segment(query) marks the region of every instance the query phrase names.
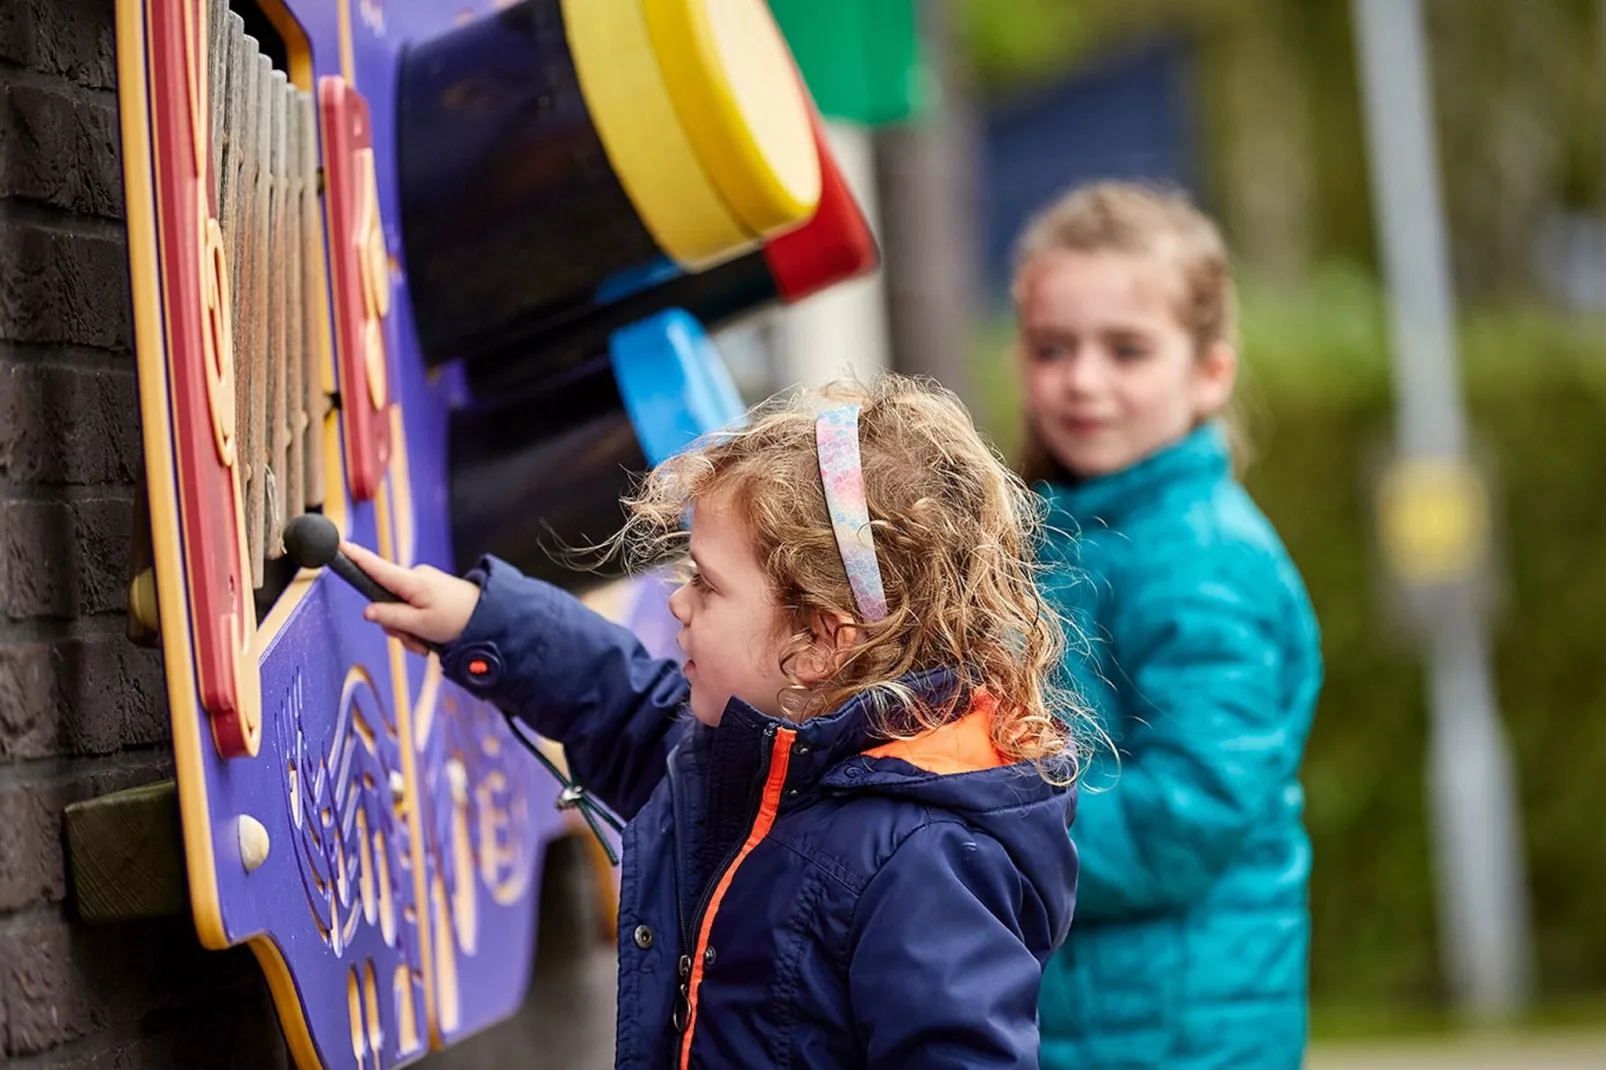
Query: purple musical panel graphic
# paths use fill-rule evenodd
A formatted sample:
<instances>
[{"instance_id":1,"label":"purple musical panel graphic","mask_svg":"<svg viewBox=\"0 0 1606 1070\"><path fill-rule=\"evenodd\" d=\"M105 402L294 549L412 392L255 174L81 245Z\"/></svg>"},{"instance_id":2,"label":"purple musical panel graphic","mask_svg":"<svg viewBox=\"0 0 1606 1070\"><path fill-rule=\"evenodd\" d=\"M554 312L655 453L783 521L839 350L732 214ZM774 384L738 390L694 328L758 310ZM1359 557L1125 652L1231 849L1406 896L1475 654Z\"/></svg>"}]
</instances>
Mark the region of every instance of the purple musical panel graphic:
<instances>
[{"instance_id":1,"label":"purple musical panel graphic","mask_svg":"<svg viewBox=\"0 0 1606 1070\"><path fill-rule=\"evenodd\" d=\"M201 748L218 914L228 943L251 942L267 975L299 1064L380 1069L403 1065L514 1013L522 1002L533 962L541 862L547 841L568 831L554 805L558 787L512 737L500 713L441 678L438 662L405 653L361 617L364 599L327 572L292 584L262 624L260 754L228 760ZM372 125L374 189L392 293L382 330L393 425L392 457L382 487L372 500L354 502L342 482L327 489L340 497L345 536L407 564L452 562L446 509L445 386L428 378L414 340L398 226L394 89L400 50L411 36L438 32L459 17L463 6L418 5L408 13L367 0L350 5L350 49L342 49L340 9L334 0L294 0L284 5L297 31L286 36L294 69L300 33L313 80L340 76L366 100Z\"/></svg>"}]
</instances>

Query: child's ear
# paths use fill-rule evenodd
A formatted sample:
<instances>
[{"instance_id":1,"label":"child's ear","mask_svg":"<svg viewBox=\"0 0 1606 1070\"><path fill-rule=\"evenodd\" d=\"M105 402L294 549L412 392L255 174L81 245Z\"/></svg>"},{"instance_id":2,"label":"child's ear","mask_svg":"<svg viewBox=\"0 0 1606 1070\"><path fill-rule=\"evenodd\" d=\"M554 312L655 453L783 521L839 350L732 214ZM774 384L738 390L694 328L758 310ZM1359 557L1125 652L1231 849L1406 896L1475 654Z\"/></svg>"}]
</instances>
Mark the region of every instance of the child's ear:
<instances>
[{"instance_id":1,"label":"child's ear","mask_svg":"<svg viewBox=\"0 0 1606 1070\"><path fill-rule=\"evenodd\" d=\"M810 649L798 658L797 667L798 678L805 683L812 684L825 680L836 671L843 654L855 643L857 631L852 622L852 617L844 613L817 611L811 617L810 627L813 639Z\"/></svg>"},{"instance_id":2,"label":"child's ear","mask_svg":"<svg viewBox=\"0 0 1606 1070\"><path fill-rule=\"evenodd\" d=\"M1196 401L1196 415L1202 420L1218 415L1225 410L1232 396L1238 372L1238 356L1236 348L1226 341L1219 341L1212 344L1197 362L1195 383Z\"/></svg>"}]
</instances>

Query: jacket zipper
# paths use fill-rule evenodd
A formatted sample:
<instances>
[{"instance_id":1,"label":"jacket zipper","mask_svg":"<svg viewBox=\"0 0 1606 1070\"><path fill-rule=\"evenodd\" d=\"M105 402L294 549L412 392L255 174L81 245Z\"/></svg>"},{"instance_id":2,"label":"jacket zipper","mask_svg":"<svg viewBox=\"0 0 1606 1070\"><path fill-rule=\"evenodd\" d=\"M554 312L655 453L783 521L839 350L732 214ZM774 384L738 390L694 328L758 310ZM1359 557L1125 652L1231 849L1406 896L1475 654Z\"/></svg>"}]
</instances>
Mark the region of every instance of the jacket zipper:
<instances>
[{"instance_id":1,"label":"jacket zipper","mask_svg":"<svg viewBox=\"0 0 1606 1070\"><path fill-rule=\"evenodd\" d=\"M677 963L678 993L671 1021L677 1033L685 1032L690 1006L690 979L695 930L688 922L688 916L685 910L682 881L676 881L676 902L682 952ZM740 853L742 845L740 841L727 852L716 868L707 890L700 898L693 918L700 919L714 890L719 885L719 878ZM767 775L771 759L770 750L775 728L769 725L763 733L763 755L757 778L761 783ZM681 815L678 794L672 793L672 800L675 805L675 830L677 855L680 851L679 834ZM749 809L749 816L744 823L751 829L762 803L763 790ZM677 861L677 875L681 871Z\"/></svg>"},{"instance_id":2,"label":"jacket zipper","mask_svg":"<svg viewBox=\"0 0 1606 1070\"><path fill-rule=\"evenodd\" d=\"M685 875L684 855L681 836L681 829L683 818L682 795L675 770L675 763L671 761L669 767L673 816L672 830L675 849L675 897L677 918L682 952L680 959L682 966L680 973L682 982L689 973L689 955L685 950L691 945L691 934L684 905ZM678 1016L678 1000L676 1013Z\"/></svg>"},{"instance_id":3,"label":"jacket zipper","mask_svg":"<svg viewBox=\"0 0 1606 1070\"><path fill-rule=\"evenodd\" d=\"M721 898L744 857L764 839L775 819L788 769L791 743L796 734L794 729L769 726L764 732L765 752L759 775L763 785L748 822L749 829L741 845L729 852L717 868L715 877L692 915L693 925L687 929L682 904L682 889L677 881L677 908L682 924L682 954L678 963L679 987L672 1023L682 1035L680 1067L688 1067L696 1012L697 995L702 978L696 965L705 955L713 916L706 913L712 909L717 913L717 901Z\"/></svg>"}]
</instances>

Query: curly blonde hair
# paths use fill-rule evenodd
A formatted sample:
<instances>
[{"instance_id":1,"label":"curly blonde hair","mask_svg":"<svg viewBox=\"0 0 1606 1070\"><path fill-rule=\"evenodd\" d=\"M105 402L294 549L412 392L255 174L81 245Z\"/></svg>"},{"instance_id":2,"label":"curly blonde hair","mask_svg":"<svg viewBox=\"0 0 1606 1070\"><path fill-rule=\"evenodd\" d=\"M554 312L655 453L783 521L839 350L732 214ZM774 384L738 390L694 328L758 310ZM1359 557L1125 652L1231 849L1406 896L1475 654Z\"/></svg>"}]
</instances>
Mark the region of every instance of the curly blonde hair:
<instances>
[{"instance_id":1,"label":"curly blonde hair","mask_svg":"<svg viewBox=\"0 0 1606 1070\"><path fill-rule=\"evenodd\" d=\"M746 425L710 436L652 470L625 503L630 516L615 541L638 567L685 555L684 519L695 504L716 501L744 526L788 628L780 668L793 683L780 698L787 717L800 720L834 710L850 699L868 693L885 738L904 738L956 719L965 689L983 689L997 701L991 731L994 749L1009 761L1034 761L1045 775L1073 779L1077 768L1070 723L1081 707L1052 683L1064 646L1063 624L1038 591L1034 553L1043 510L1039 500L984 441L959 398L932 382L888 374L868 385L850 380L774 398L750 412ZM860 449L876 552L887 596L888 615L874 624L860 617L834 536L822 485L816 445L816 417L825 407L858 404ZM791 672L790 663L813 644L815 622L848 619L854 632L832 676L807 687ZM939 709L920 701L898 680L908 673L941 667L954 669L966 687Z\"/></svg>"}]
</instances>

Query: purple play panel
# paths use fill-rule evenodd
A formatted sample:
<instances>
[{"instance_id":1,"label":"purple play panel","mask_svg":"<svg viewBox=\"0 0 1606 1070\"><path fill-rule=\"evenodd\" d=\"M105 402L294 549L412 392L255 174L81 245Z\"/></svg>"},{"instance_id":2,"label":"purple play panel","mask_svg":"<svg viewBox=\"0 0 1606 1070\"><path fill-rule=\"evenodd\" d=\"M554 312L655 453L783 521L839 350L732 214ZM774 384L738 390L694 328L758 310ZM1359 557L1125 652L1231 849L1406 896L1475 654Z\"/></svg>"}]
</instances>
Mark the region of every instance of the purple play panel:
<instances>
[{"instance_id":1,"label":"purple play panel","mask_svg":"<svg viewBox=\"0 0 1606 1070\"><path fill-rule=\"evenodd\" d=\"M224 761L205 746L207 796L223 925L231 943L268 935L284 960L293 989L280 977L275 987L291 1034L286 998L298 1001L319 1058L329 1068L399 1066L467 1035L511 1014L522 1004L534 956L541 862L547 842L566 832L552 779L512 739L499 714L447 682L422 658L403 653L399 667L383 634L361 619L362 598L327 572L319 576L268 647L262 663L263 745L259 758ZM403 408L410 501L392 494L393 510L411 509L413 561L450 567L445 444L446 402L440 386L427 378L415 345L402 269L398 266L387 336L392 392ZM393 264L401 265L393 93L400 49L409 38L433 33L489 3L384 3L350 0L356 87L371 106L380 203ZM310 37L316 77L341 74L337 6L332 0L285 0ZM264 865L247 875L239 858L238 815L251 815L266 828L272 848ZM375 502L350 504L348 537L371 548L380 545ZM420 808L416 827L407 819L410 804Z\"/></svg>"}]
</instances>

